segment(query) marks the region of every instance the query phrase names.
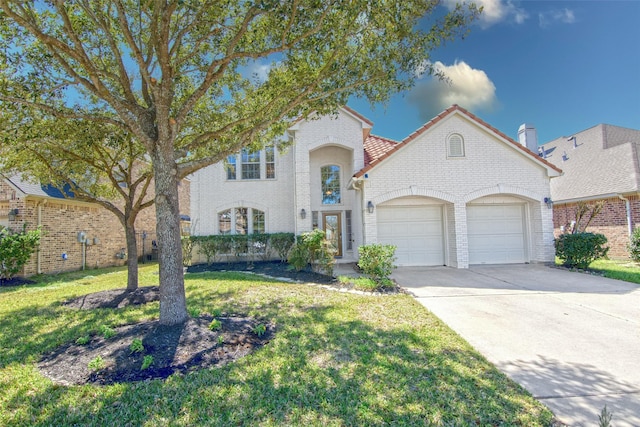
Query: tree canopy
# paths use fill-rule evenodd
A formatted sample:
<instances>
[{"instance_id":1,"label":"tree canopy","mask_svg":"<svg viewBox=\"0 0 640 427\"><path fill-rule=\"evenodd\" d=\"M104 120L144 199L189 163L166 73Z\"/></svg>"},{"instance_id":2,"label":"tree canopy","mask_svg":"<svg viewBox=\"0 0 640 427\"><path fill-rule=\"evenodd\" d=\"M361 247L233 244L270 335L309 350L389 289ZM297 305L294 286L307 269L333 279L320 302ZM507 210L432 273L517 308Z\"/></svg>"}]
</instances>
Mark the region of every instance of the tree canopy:
<instances>
[{"instance_id":1,"label":"tree canopy","mask_svg":"<svg viewBox=\"0 0 640 427\"><path fill-rule=\"evenodd\" d=\"M418 70L434 73L428 54L444 42L463 35L479 10L467 3L447 13L438 7L439 1L397 0L300 0L280 1L158 0L88 0L68 1L56 0L31 2L0 0L0 107L8 114L20 114L24 120L74 121L113 126L133 136L144 147L154 169L160 268L160 323L177 324L187 320L180 246L177 180L248 146L257 148L285 130L290 120L334 111L352 96L363 97L374 103L386 101L390 96L411 86ZM4 144L16 140L5 134ZM267 71L263 75L253 72L261 67ZM100 143L87 137L85 144Z\"/></svg>"}]
</instances>

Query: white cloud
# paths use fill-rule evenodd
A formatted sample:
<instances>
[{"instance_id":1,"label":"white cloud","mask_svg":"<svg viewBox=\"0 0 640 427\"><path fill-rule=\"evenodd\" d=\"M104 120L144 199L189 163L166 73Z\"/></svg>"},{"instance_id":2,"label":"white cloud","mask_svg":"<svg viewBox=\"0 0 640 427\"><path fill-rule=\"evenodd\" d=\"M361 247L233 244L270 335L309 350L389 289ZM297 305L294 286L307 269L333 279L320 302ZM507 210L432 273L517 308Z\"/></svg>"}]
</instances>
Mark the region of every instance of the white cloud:
<instances>
[{"instance_id":1,"label":"white cloud","mask_svg":"<svg viewBox=\"0 0 640 427\"><path fill-rule=\"evenodd\" d=\"M484 8L479 18L479 23L482 28L486 28L503 21L511 21L521 25L529 16L525 9L519 7L513 2L509 0L476 0L472 2ZM452 11L461 0L444 0L443 4Z\"/></svg>"},{"instance_id":2,"label":"white cloud","mask_svg":"<svg viewBox=\"0 0 640 427\"><path fill-rule=\"evenodd\" d=\"M446 77L446 81L433 77L427 80L420 80L408 96L409 102L416 106L422 120L429 120L452 104L457 104L464 108L472 111L483 110L490 110L497 104L496 87L483 70L474 69L463 61L457 62L452 65L446 65L438 61L433 64L435 71L440 72Z\"/></svg>"},{"instance_id":3,"label":"white cloud","mask_svg":"<svg viewBox=\"0 0 640 427\"><path fill-rule=\"evenodd\" d=\"M263 64L259 62L254 62L249 65L248 70L249 74L252 78L256 78L261 83L266 81L268 77L268 74L273 65L274 64Z\"/></svg>"},{"instance_id":4,"label":"white cloud","mask_svg":"<svg viewBox=\"0 0 640 427\"><path fill-rule=\"evenodd\" d=\"M567 8L556 10L552 10L545 12L539 13L538 17L540 27L545 28L551 25L556 23L567 24L571 24L576 22L576 18L574 12Z\"/></svg>"}]
</instances>

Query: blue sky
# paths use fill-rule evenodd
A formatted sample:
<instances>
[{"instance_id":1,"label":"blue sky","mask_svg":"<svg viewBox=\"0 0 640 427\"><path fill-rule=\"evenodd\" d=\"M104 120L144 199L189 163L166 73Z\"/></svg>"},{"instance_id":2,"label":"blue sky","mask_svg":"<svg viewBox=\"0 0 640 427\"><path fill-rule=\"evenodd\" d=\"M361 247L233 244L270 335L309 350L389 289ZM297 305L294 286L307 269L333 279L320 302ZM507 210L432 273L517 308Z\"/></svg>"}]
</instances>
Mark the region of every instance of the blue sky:
<instances>
[{"instance_id":1,"label":"blue sky","mask_svg":"<svg viewBox=\"0 0 640 427\"><path fill-rule=\"evenodd\" d=\"M484 4L485 13L466 38L449 43L432 54L432 62L449 76L452 85L448 86L429 77L421 78L410 92L397 95L386 106L377 105L373 108L365 101L353 99L348 105L374 122L373 134L397 140L401 140L454 102L467 109L512 138L517 139L517 129L523 123L531 123L536 127L540 144L604 123L640 129L640 0L618 1L537 1L475 0L476 4Z\"/></svg>"}]
</instances>

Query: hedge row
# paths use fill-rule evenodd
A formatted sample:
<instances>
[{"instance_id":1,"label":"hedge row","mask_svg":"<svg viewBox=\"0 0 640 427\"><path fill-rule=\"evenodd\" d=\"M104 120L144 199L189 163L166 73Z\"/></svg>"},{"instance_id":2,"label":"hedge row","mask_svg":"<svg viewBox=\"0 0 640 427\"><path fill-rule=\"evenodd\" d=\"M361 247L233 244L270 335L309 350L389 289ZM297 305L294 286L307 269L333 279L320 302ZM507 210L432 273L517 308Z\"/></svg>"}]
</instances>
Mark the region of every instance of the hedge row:
<instances>
[{"instance_id":1,"label":"hedge row","mask_svg":"<svg viewBox=\"0 0 640 427\"><path fill-rule=\"evenodd\" d=\"M190 264L192 255L190 251L195 250L206 258L208 264L219 261L222 257L249 258L253 260L260 259L265 260L275 258L285 261L291 248L295 242L295 235L291 233L269 233L271 234L225 235L191 236L183 237L183 255L186 263Z\"/></svg>"}]
</instances>

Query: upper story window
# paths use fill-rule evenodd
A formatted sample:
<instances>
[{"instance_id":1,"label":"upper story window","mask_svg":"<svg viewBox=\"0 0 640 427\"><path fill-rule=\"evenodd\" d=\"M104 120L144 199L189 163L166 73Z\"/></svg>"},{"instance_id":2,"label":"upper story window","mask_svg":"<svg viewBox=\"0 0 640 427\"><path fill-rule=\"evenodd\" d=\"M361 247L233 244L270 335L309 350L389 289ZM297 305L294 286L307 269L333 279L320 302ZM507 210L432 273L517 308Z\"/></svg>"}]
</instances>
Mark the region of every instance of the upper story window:
<instances>
[{"instance_id":1,"label":"upper story window","mask_svg":"<svg viewBox=\"0 0 640 427\"><path fill-rule=\"evenodd\" d=\"M340 172L340 167L336 165L329 165L321 168L321 180L322 200L322 204L341 204L341 199Z\"/></svg>"},{"instance_id":2,"label":"upper story window","mask_svg":"<svg viewBox=\"0 0 640 427\"><path fill-rule=\"evenodd\" d=\"M228 156L225 162L225 170L227 180L234 180L239 179L246 180L275 179L275 148L272 146L256 152L252 152L248 149L244 149L238 154Z\"/></svg>"},{"instance_id":3,"label":"upper story window","mask_svg":"<svg viewBox=\"0 0 640 427\"><path fill-rule=\"evenodd\" d=\"M219 234L243 234L264 233L266 229L265 226L265 215L264 211L252 208L242 207L236 207L236 208L224 210L225 211L218 212Z\"/></svg>"},{"instance_id":4,"label":"upper story window","mask_svg":"<svg viewBox=\"0 0 640 427\"><path fill-rule=\"evenodd\" d=\"M447 142L447 157L464 157L465 155L464 145L464 141L461 135L457 134L453 134L448 137Z\"/></svg>"},{"instance_id":5,"label":"upper story window","mask_svg":"<svg viewBox=\"0 0 640 427\"><path fill-rule=\"evenodd\" d=\"M242 162L241 167L242 179L260 179L260 152L251 152L247 149L243 149L241 154Z\"/></svg>"}]
</instances>

